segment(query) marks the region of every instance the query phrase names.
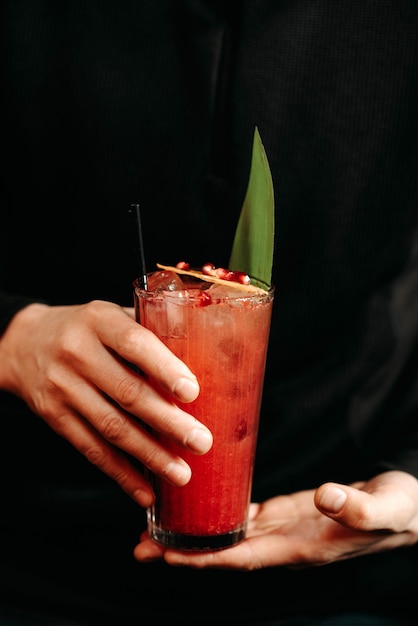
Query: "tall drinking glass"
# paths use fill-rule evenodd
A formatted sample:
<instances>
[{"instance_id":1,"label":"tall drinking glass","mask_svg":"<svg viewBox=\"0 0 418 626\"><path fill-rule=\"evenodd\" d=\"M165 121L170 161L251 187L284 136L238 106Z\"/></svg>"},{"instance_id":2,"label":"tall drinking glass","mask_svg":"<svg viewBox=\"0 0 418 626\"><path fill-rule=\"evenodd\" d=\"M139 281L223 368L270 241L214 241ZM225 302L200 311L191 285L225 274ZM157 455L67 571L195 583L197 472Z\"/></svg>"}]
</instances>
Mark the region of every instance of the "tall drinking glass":
<instances>
[{"instance_id":1,"label":"tall drinking glass","mask_svg":"<svg viewBox=\"0 0 418 626\"><path fill-rule=\"evenodd\" d=\"M198 456L185 450L160 434L154 433L165 445L188 462L192 470L192 477L187 485L180 487L171 485L154 475L149 476L156 494L155 504L148 509L148 528L151 538L162 544L182 550L215 550L231 546L245 537L250 498L264 374L274 292L273 288L248 291L241 288L216 285L179 276L171 272L156 272L148 276L148 290L140 288L137 280L134 284L134 298L137 321L155 333L196 375L200 385L200 394L194 402L178 406L193 415L210 429L213 435L213 446L206 455Z\"/></svg>"}]
</instances>

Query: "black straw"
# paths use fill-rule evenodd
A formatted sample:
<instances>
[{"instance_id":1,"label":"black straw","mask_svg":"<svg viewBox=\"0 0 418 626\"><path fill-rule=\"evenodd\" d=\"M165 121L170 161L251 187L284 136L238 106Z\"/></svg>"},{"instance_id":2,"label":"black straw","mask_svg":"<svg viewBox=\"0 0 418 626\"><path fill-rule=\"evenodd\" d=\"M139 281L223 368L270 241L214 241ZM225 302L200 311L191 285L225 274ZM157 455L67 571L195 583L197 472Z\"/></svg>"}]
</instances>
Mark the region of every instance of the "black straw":
<instances>
[{"instance_id":1,"label":"black straw","mask_svg":"<svg viewBox=\"0 0 418 626\"><path fill-rule=\"evenodd\" d=\"M139 249L139 257L140 261L139 272L139 279L140 287L147 291L147 276L145 260L142 233L140 210L139 204L131 204L131 211L134 215L135 221L136 219L137 230Z\"/></svg>"}]
</instances>

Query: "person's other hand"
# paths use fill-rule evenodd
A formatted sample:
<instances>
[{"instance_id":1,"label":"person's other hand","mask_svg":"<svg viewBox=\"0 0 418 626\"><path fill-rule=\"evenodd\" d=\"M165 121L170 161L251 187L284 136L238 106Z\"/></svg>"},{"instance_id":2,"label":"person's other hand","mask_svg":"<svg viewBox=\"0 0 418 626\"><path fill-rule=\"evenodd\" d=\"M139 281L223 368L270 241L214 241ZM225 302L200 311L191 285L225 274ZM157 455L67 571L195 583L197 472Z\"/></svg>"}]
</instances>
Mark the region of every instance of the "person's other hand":
<instances>
[{"instance_id":1,"label":"person's other hand","mask_svg":"<svg viewBox=\"0 0 418 626\"><path fill-rule=\"evenodd\" d=\"M165 548L150 540L146 531L142 534L141 541L134 549L135 559L143 562L161 559L174 566L189 566L195 568L214 568L252 570L274 566L285 566L293 568L303 568L322 565L358 556L413 544L418 541L418 482L412 475L399 471L389 471L381 474L366 482L360 482L349 486L332 483L323 484L317 489L272 498L261 504L251 504L247 537L240 543L230 548L214 552L181 552Z\"/></svg>"},{"instance_id":2,"label":"person's other hand","mask_svg":"<svg viewBox=\"0 0 418 626\"><path fill-rule=\"evenodd\" d=\"M90 461L112 478L139 504L146 507L154 500L152 489L132 459L136 459L154 473L177 485L184 485L190 478L190 468L185 461L162 446L149 432L149 427L167 435L175 442L197 454L207 453L212 444L212 436L208 429L189 414L176 406L174 399L186 403L194 400L199 392L199 385L193 373L153 334L135 321L133 308L123 308L110 302L94 301L83 305L65 306L29 305L15 315L0 340L0 388L19 396L60 435L65 438Z\"/></svg>"}]
</instances>

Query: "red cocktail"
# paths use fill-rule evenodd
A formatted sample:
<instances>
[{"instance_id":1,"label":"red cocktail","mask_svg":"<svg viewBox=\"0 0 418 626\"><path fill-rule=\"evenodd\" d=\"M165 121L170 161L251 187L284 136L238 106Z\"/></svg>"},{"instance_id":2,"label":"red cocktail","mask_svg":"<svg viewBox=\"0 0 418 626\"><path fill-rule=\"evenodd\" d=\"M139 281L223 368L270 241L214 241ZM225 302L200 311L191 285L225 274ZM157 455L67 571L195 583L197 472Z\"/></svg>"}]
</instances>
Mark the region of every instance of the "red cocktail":
<instances>
[{"instance_id":1,"label":"red cocktail","mask_svg":"<svg viewBox=\"0 0 418 626\"><path fill-rule=\"evenodd\" d=\"M168 272L157 272L149 276L147 292L135 285L135 303L137 320L157 335L196 375L200 385L200 394L193 403L181 406L210 429L213 435L213 446L207 454L200 457L188 452L165 439L165 444L187 461L192 469L191 481L183 487L175 487L153 475L152 480L156 495L156 503L148 512L149 535L158 542L183 550L213 550L230 546L244 538L250 497L256 443L273 297L273 289L219 285L184 277Z\"/></svg>"}]
</instances>

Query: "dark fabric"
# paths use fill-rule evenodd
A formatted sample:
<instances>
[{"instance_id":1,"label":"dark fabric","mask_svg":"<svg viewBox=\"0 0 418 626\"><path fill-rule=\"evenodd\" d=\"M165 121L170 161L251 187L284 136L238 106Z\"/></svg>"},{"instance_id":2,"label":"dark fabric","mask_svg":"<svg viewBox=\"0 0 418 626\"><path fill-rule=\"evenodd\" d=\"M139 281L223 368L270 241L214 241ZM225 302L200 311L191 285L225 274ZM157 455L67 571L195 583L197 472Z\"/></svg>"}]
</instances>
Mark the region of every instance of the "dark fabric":
<instances>
[{"instance_id":1,"label":"dark fabric","mask_svg":"<svg viewBox=\"0 0 418 626\"><path fill-rule=\"evenodd\" d=\"M270 622L252 622L252 626L293 626L415 626L416 622L408 619L402 620L377 614L359 613L350 613L341 614L332 614L317 618L291 618ZM28 613L19 609L9 607L0 612L0 623L4 626L45 626L92 626L92 622L79 619L63 618L53 613ZM204 618L199 620L199 624L207 626L210 624L228 624L232 622L225 621L221 618L219 621L207 620ZM152 616L148 619L152 620Z\"/></svg>"},{"instance_id":2,"label":"dark fabric","mask_svg":"<svg viewBox=\"0 0 418 626\"><path fill-rule=\"evenodd\" d=\"M200 0L121 0L116 3L103 0L3 0L0 7L1 126L0 231L0 318L2 330L19 307L34 299L60 305L100 298L132 305L131 284L138 271L136 235L128 209L133 201L141 204L147 266L184 259L197 266L207 261L226 265L248 178L254 125L258 126L270 163L276 196L275 301L254 486L254 500L313 487L326 480L353 481L393 467L418 475L418 246L418 6L415 0L243 0L239 2ZM144 524L143 514L17 399L0 394L2 502L0 523L1 595L8 605L44 610L51 602L60 614L124 624L142 623L148 605L164 619L176 613L191 621L198 615L219 616L237 624L323 611L325 589L327 612L351 609L416 614L417 547L303 571L272 569L253 573L195 572L133 562L132 549Z\"/></svg>"}]
</instances>

